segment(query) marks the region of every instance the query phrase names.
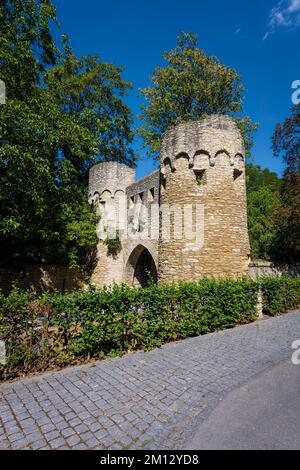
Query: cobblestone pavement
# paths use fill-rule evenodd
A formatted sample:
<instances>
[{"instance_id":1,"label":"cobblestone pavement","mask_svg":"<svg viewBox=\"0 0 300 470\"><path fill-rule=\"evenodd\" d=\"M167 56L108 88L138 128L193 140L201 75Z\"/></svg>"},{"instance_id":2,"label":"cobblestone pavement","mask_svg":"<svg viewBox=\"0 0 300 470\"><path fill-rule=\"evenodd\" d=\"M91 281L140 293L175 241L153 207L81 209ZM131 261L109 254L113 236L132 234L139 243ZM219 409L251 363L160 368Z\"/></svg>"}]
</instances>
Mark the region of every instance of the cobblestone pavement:
<instances>
[{"instance_id":1,"label":"cobblestone pavement","mask_svg":"<svg viewBox=\"0 0 300 470\"><path fill-rule=\"evenodd\" d=\"M148 449L180 449L201 422L227 393L257 374L292 356L291 343L300 337L300 311L282 316L229 330L170 344L150 352L139 352L115 359L101 361L91 365L84 365L1 385L0 418L0 449L6 449Z\"/></svg>"}]
</instances>

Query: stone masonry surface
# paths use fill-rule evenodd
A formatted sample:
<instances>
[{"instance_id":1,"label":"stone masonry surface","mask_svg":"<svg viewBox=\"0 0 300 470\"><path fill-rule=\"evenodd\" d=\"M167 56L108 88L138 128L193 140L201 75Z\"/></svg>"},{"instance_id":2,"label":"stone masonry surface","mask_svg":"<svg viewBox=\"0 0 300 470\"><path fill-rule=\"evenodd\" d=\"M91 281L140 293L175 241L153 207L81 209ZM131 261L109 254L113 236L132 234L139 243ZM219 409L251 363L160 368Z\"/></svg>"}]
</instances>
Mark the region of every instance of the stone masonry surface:
<instances>
[{"instance_id":1,"label":"stone masonry surface","mask_svg":"<svg viewBox=\"0 0 300 470\"><path fill-rule=\"evenodd\" d=\"M0 449L179 449L184 447L186 441L224 395L250 378L290 357L292 352L291 345L294 340L300 338L300 310L283 316L228 330L171 344L149 352L140 352L111 360L106 360L90 365L85 365L5 384L0 387Z\"/></svg>"},{"instance_id":2,"label":"stone masonry surface","mask_svg":"<svg viewBox=\"0 0 300 470\"><path fill-rule=\"evenodd\" d=\"M237 277L249 274L249 259L250 253L247 219L245 152L242 136L235 122L227 115L211 115L200 121L182 123L168 130L161 141L160 164L158 170L136 182L134 169L117 162L102 162L91 168L89 178L89 202L95 206L101 215L97 230L98 238L97 260L91 281L98 287L109 284L125 282L137 286L143 286L149 274L160 283L171 283L178 280L195 281L205 276L214 277ZM118 231L119 243L118 253L111 253L108 249L106 240Z\"/></svg>"},{"instance_id":3,"label":"stone masonry surface","mask_svg":"<svg viewBox=\"0 0 300 470\"><path fill-rule=\"evenodd\" d=\"M244 146L240 132L234 122L226 116L209 116L203 121L180 124L167 132L163 139L160 156L162 173L165 181L160 200L161 207L178 207L179 218L174 215L170 221L170 236L164 237L166 223L162 217L160 227L160 235L158 259L158 277L160 283L171 283L179 280L194 281L205 276L214 277L247 275L249 263L249 244L247 222L246 180ZM182 214L190 203L194 208L193 222L190 226L194 233L200 234L202 226L202 243L198 240L188 240L186 236L177 236L178 226L181 230ZM202 207L203 215L197 217L196 211Z\"/></svg>"}]
</instances>

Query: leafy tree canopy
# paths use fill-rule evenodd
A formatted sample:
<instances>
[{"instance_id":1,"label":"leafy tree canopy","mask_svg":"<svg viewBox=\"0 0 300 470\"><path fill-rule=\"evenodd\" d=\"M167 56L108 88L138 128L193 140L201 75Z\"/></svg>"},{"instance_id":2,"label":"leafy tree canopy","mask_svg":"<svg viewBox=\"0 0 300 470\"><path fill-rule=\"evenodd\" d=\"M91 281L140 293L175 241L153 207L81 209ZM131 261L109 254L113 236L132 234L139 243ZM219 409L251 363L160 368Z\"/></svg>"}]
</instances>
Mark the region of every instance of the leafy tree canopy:
<instances>
[{"instance_id":1,"label":"leafy tree canopy","mask_svg":"<svg viewBox=\"0 0 300 470\"><path fill-rule=\"evenodd\" d=\"M251 250L251 257L255 260L259 259L270 260L274 259L277 233L278 220L281 203L280 193L272 191L269 186L261 186L248 194L248 218L249 234Z\"/></svg>"},{"instance_id":2,"label":"leafy tree canopy","mask_svg":"<svg viewBox=\"0 0 300 470\"><path fill-rule=\"evenodd\" d=\"M156 67L151 78L152 84L140 91L146 101L142 108L140 119L141 123L139 133L143 138L145 146L149 148L149 153L157 158L160 147L160 140L165 131L171 126L190 120L198 120L208 115L218 113L231 115L236 121L243 134L248 156L252 143L252 134L258 125L252 123L249 117L242 117L244 93L245 89L240 75L233 69L224 65L217 57L206 55L204 51L197 47L197 37L192 33L182 33L177 39L177 47L169 52L164 53L163 58L167 63L164 67Z\"/></svg>"},{"instance_id":3,"label":"leafy tree canopy","mask_svg":"<svg viewBox=\"0 0 300 470\"><path fill-rule=\"evenodd\" d=\"M78 59L70 47L67 36L63 36L63 50L56 66L52 67L45 75L45 83L47 84L50 97L55 100L63 112L78 119L81 125L89 131L95 138L96 148L93 163L100 161L118 161L131 166L135 165L136 157L130 145L134 136L132 130L133 121L131 111L122 99L132 87L132 84L122 78L123 67L100 61L99 56L84 56ZM78 167L79 171L85 173L84 162Z\"/></svg>"},{"instance_id":4,"label":"leafy tree canopy","mask_svg":"<svg viewBox=\"0 0 300 470\"><path fill-rule=\"evenodd\" d=\"M51 23L57 23L55 8L50 0L1 0L0 9L0 36L1 40L0 49L0 61L1 79L5 82L7 90L8 98L23 98L33 93L42 76L42 74L48 66L54 65L56 61L57 49L51 34Z\"/></svg>"},{"instance_id":5,"label":"leafy tree canopy","mask_svg":"<svg viewBox=\"0 0 300 470\"><path fill-rule=\"evenodd\" d=\"M286 118L283 124L277 124L273 139L273 148L275 156L282 158L285 163L286 167L283 180L282 195L282 202L283 206L280 219L278 237L278 244L284 259L290 262L299 264L300 260L300 105L296 105L292 109L290 117Z\"/></svg>"},{"instance_id":6,"label":"leafy tree canopy","mask_svg":"<svg viewBox=\"0 0 300 470\"><path fill-rule=\"evenodd\" d=\"M272 191L280 191L282 184L282 180L276 172L272 172L267 168L263 168L262 169L260 165L256 165L252 163L247 163L247 170L246 174L247 178L247 192L250 193L254 191L258 190L262 187L266 187Z\"/></svg>"},{"instance_id":7,"label":"leafy tree canopy","mask_svg":"<svg viewBox=\"0 0 300 470\"><path fill-rule=\"evenodd\" d=\"M282 181L277 174L267 169L262 169L260 166L249 163L247 166L247 184L248 206L248 222L251 253L252 259L261 259L270 260L274 259L276 252L276 244L278 228L278 220L281 207L281 197L280 193L282 184Z\"/></svg>"},{"instance_id":8,"label":"leafy tree canopy","mask_svg":"<svg viewBox=\"0 0 300 470\"><path fill-rule=\"evenodd\" d=\"M0 77L6 84L8 98L6 104L0 107L0 256L1 263L68 263L72 265L83 263L96 244L96 216L87 203L87 169L97 160L114 159L134 163L134 156L129 146L132 140L131 127L131 114L122 99L130 84L122 79L122 69L99 61L98 57L76 58L64 40L64 52L58 52L51 34L51 23L57 23L55 9L50 0L12 0L0 2Z\"/></svg>"}]
</instances>

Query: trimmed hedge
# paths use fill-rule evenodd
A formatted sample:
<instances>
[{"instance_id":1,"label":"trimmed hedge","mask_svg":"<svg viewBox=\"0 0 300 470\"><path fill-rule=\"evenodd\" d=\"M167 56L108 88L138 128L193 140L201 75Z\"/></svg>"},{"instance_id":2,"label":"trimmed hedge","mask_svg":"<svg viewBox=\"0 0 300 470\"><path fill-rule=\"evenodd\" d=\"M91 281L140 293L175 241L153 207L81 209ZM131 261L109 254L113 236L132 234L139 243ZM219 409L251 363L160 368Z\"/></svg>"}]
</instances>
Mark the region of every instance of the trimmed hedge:
<instances>
[{"instance_id":1,"label":"trimmed hedge","mask_svg":"<svg viewBox=\"0 0 300 470\"><path fill-rule=\"evenodd\" d=\"M275 316L300 307L300 278L293 279L284 276L279 278L266 278L261 281L261 285L263 297L263 309L264 313L271 316Z\"/></svg>"},{"instance_id":2,"label":"trimmed hedge","mask_svg":"<svg viewBox=\"0 0 300 470\"><path fill-rule=\"evenodd\" d=\"M147 350L165 343L236 326L254 321L257 317L257 293L260 286L262 290L264 313L274 316L292 309L300 308L300 279L281 278L265 278L259 283L244 279L238 281L226 280L220 281L205 279L197 283L182 283L165 286L151 285L144 289L135 289L125 285L116 285L99 290L80 291L70 294L46 294L36 299L28 293L15 289L6 297L0 294L0 339L5 341L6 346L7 360L5 365L0 366L0 379L5 380L29 373L54 368L58 368L95 358L120 355L129 351L141 349Z\"/></svg>"},{"instance_id":3,"label":"trimmed hedge","mask_svg":"<svg viewBox=\"0 0 300 470\"><path fill-rule=\"evenodd\" d=\"M99 290L80 291L70 294L47 294L37 298L16 289L7 297L0 296L0 338L6 342L7 363L0 367L0 378L4 380L28 373L73 364L95 358L120 355L129 351L141 349L147 350L165 343L236 326L254 321L257 317L256 305L259 285L251 280L243 279L238 281L226 280L218 281L205 279L197 283L181 283L168 286L151 285L144 289L135 289L122 284Z\"/></svg>"}]
</instances>

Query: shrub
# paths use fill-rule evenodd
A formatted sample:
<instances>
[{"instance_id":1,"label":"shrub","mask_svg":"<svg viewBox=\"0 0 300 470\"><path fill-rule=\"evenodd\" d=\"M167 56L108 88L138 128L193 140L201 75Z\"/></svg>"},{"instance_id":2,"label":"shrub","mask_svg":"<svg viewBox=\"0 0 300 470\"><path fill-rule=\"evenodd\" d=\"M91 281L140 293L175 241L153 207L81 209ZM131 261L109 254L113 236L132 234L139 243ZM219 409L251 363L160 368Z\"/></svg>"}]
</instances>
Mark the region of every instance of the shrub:
<instances>
[{"instance_id":1,"label":"shrub","mask_svg":"<svg viewBox=\"0 0 300 470\"><path fill-rule=\"evenodd\" d=\"M261 283L263 298L263 307L264 313L273 316L295 309L300 307L300 278L296 278L294 279L283 276L278 278L267 278L262 280Z\"/></svg>"},{"instance_id":2,"label":"shrub","mask_svg":"<svg viewBox=\"0 0 300 470\"><path fill-rule=\"evenodd\" d=\"M108 234L107 238L104 241L104 243L107 247L107 251L109 256L115 257L117 256L121 249L121 234L120 230L116 230L116 232L112 234Z\"/></svg>"},{"instance_id":3,"label":"shrub","mask_svg":"<svg viewBox=\"0 0 300 470\"><path fill-rule=\"evenodd\" d=\"M123 354L132 350L154 348L168 342L227 328L253 321L257 318L256 308L258 284L245 278L239 281L225 280L218 281L205 279L197 283L184 282L166 286L150 284L147 288L138 289L123 285L116 285L98 290L79 291L69 294L45 294L36 300L28 294L15 289L8 297L0 296L0 338L5 340L7 348L7 363L0 368L1 378L5 379L35 371L44 370L53 366L60 367L93 358L100 358L107 355L113 356Z\"/></svg>"},{"instance_id":4,"label":"shrub","mask_svg":"<svg viewBox=\"0 0 300 470\"><path fill-rule=\"evenodd\" d=\"M45 307L39 300L34 300L29 293L20 291L18 288L14 288L9 296L5 297L0 294L0 339L5 341L7 361L5 367L0 368L0 378L3 373L9 377L17 375L21 372L26 373L32 370L40 370L39 364L45 361L45 355L48 348L47 333L47 325L45 325L43 314Z\"/></svg>"}]
</instances>

